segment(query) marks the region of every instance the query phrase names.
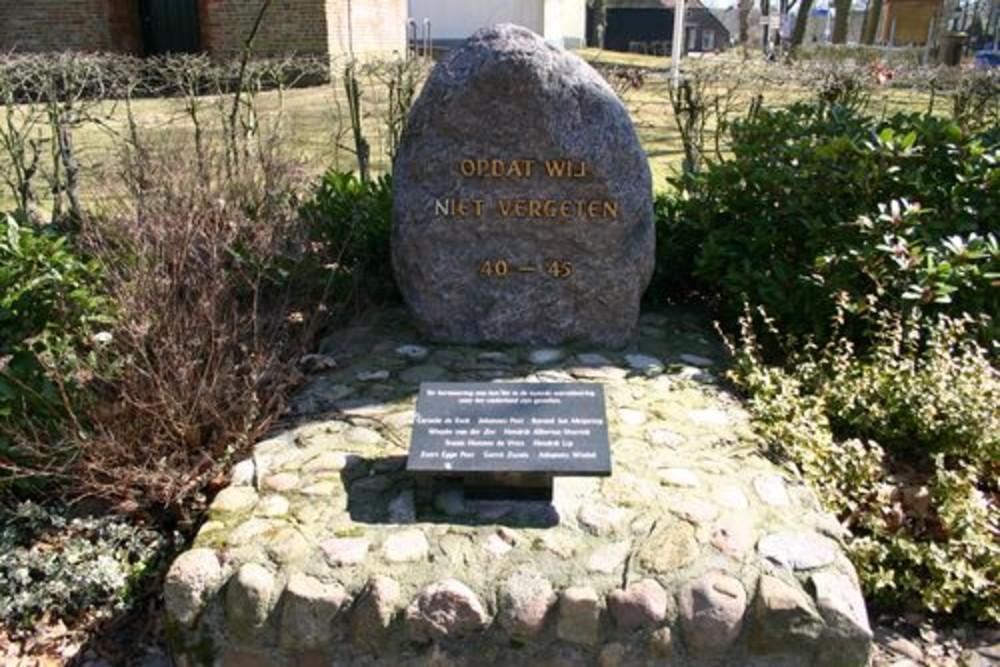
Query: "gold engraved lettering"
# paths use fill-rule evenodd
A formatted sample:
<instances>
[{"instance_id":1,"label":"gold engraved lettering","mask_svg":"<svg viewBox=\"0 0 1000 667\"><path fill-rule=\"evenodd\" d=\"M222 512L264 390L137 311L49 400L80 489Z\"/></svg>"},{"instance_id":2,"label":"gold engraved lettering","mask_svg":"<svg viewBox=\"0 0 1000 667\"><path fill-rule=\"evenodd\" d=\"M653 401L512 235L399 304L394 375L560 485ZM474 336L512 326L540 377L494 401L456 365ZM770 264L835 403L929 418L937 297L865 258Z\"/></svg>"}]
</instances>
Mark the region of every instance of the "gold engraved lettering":
<instances>
[{"instance_id":1,"label":"gold engraved lettering","mask_svg":"<svg viewBox=\"0 0 1000 667\"><path fill-rule=\"evenodd\" d=\"M489 159L480 158L476 159L464 159L459 161L458 166L460 174L466 177L523 179L530 177L535 160L531 159L522 159L506 160L494 158Z\"/></svg>"},{"instance_id":2,"label":"gold engraved lettering","mask_svg":"<svg viewBox=\"0 0 1000 667\"><path fill-rule=\"evenodd\" d=\"M552 200L530 199L499 199L496 205L502 218L546 218L567 221L574 218L594 218L617 219L619 209L618 202L613 200ZM476 216L481 216L483 200L470 200L475 209ZM468 215L465 209L460 201L459 206L460 215Z\"/></svg>"},{"instance_id":3,"label":"gold engraved lettering","mask_svg":"<svg viewBox=\"0 0 1000 667\"><path fill-rule=\"evenodd\" d=\"M582 161L566 160L545 160L545 166L547 175L551 178L583 178L587 176L586 163Z\"/></svg>"},{"instance_id":4,"label":"gold engraved lettering","mask_svg":"<svg viewBox=\"0 0 1000 667\"><path fill-rule=\"evenodd\" d=\"M562 160L545 160L545 166L547 174L550 178L561 178L565 176L567 163Z\"/></svg>"},{"instance_id":5,"label":"gold engraved lettering","mask_svg":"<svg viewBox=\"0 0 1000 667\"><path fill-rule=\"evenodd\" d=\"M436 216L449 217L482 217L485 200L470 200L447 198L434 200L434 213Z\"/></svg>"},{"instance_id":6,"label":"gold engraved lettering","mask_svg":"<svg viewBox=\"0 0 1000 667\"><path fill-rule=\"evenodd\" d=\"M564 260L559 260L553 259L545 261L545 269L547 274L554 278L561 279L569 278L573 273L573 267L571 262Z\"/></svg>"},{"instance_id":7,"label":"gold engraved lettering","mask_svg":"<svg viewBox=\"0 0 1000 667\"><path fill-rule=\"evenodd\" d=\"M482 277L506 278L509 274L510 270L510 265L506 260L498 259L493 260L487 259L480 264L479 271L479 275Z\"/></svg>"},{"instance_id":8,"label":"gold engraved lettering","mask_svg":"<svg viewBox=\"0 0 1000 667\"><path fill-rule=\"evenodd\" d=\"M491 258L483 260L478 266L478 275L483 278L490 278L503 280L514 274L530 274L539 272L539 267L531 263L523 264L512 263L504 259ZM541 270L549 277L559 280L565 280L574 275L575 271L571 261L560 259L545 259L542 263Z\"/></svg>"}]
</instances>

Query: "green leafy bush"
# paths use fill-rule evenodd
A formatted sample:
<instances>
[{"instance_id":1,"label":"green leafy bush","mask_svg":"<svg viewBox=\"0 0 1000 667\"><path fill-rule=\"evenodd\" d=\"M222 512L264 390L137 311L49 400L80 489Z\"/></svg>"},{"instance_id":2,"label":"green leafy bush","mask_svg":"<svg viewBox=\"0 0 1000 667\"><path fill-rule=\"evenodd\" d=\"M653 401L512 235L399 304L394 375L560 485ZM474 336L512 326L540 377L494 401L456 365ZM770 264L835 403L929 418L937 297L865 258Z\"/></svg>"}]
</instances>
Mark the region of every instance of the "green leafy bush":
<instances>
[{"instance_id":1,"label":"green leafy bush","mask_svg":"<svg viewBox=\"0 0 1000 667\"><path fill-rule=\"evenodd\" d=\"M321 259L332 272L331 288L336 296L358 298L362 292L364 297L373 301L396 300L398 294L393 276L390 255L390 241L392 221L392 193L390 176L384 175L365 182L352 173L330 170L323 176L313 197L303 205L302 212L310 224L310 235Z\"/></svg>"},{"instance_id":2,"label":"green leafy bush","mask_svg":"<svg viewBox=\"0 0 1000 667\"><path fill-rule=\"evenodd\" d=\"M111 321L110 303L100 290L101 272L97 264L80 258L69 245L68 238L53 231L20 225L12 216L6 215L0 221L0 458L16 466L23 463L23 453L16 452L5 434L12 425L30 423L36 427L48 427L66 417L77 399L86 371L96 364L96 349L107 334L98 331L98 327Z\"/></svg>"},{"instance_id":3,"label":"green leafy bush","mask_svg":"<svg viewBox=\"0 0 1000 667\"><path fill-rule=\"evenodd\" d=\"M744 300L763 305L785 333L826 335L839 295L848 295L848 310L861 314L877 303L897 310L913 301L926 311L956 315L967 310L996 313L1000 299L992 284L998 272L997 242L990 232L1000 215L1000 137L995 129L967 134L953 121L915 114L900 114L881 121L843 107L801 103L784 110L759 109L732 127L732 159L708 165L702 172L681 175L673 182L678 191L660 206L658 261L671 272L661 276L661 289L676 292L696 285L717 295L730 320L735 319Z\"/></svg>"},{"instance_id":4,"label":"green leafy bush","mask_svg":"<svg viewBox=\"0 0 1000 667\"><path fill-rule=\"evenodd\" d=\"M736 362L730 376L750 398L749 404L758 431L773 453L791 460L854 534L848 546L870 599L885 608L952 613L995 623L1000 620L1000 590L994 585L1000 573L1000 546L995 539L998 530L996 461L1000 458L1000 374L991 365L987 351L972 339L972 319L941 316L929 323L880 311L873 313L875 340L864 354L834 326L832 340L821 347L810 344L790 353L786 367L766 366L749 313L742 318L740 345L730 344ZM775 334L773 319L763 322Z\"/></svg>"},{"instance_id":5,"label":"green leafy bush","mask_svg":"<svg viewBox=\"0 0 1000 667\"><path fill-rule=\"evenodd\" d=\"M45 614L68 621L83 611L96 611L100 615L128 605L130 592L144 576L153 572L169 542L157 533L110 516L95 518L68 518L63 514L32 503L23 503L7 516L0 530L0 619L6 627L28 627Z\"/></svg>"}]
</instances>

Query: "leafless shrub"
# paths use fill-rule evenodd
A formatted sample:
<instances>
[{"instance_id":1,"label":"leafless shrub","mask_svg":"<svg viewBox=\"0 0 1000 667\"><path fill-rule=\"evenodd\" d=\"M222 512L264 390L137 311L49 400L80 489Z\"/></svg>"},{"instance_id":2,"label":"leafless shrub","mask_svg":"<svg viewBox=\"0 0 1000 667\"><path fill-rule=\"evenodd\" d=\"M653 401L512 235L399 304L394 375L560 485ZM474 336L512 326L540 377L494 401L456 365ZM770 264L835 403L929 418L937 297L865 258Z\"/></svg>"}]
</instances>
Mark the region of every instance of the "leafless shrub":
<instances>
[{"instance_id":1,"label":"leafless shrub","mask_svg":"<svg viewBox=\"0 0 1000 667\"><path fill-rule=\"evenodd\" d=\"M748 68L741 72L733 73L725 63L710 63L691 66L685 69L682 79L677 87L667 84L667 96L684 151L684 171L696 172L707 155L712 155L721 161L725 148L725 136L730 123L746 106L746 97L749 91L758 87L753 84L758 75Z\"/></svg>"},{"instance_id":2,"label":"leafless shrub","mask_svg":"<svg viewBox=\"0 0 1000 667\"><path fill-rule=\"evenodd\" d=\"M101 400L83 417L90 429L74 464L78 488L129 507L179 508L210 481L263 432L280 411L288 386L296 381L291 362L307 348L311 332L308 304L297 304L292 293L274 279L284 263L291 264L306 245L302 226L291 202L263 204L257 182L212 184L200 178L191 154L165 148L151 152L149 159L161 167L145 176L160 185L148 193L140 217L124 214L92 221L83 238L86 249L103 263L108 274L108 291L122 313L111 332L115 363L92 379ZM286 173L273 173L266 177L286 191L294 189ZM216 153L212 160L222 162L225 156Z\"/></svg>"},{"instance_id":3,"label":"leafless shrub","mask_svg":"<svg viewBox=\"0 0 1000 667\"><path fill-rule=\"evenodd\" d=\"M85 123L101 124L103 120L99 106L103 98L114 92L114 67L110 65L113 57L57 54L45 55L6 56L0 59L0 100L4 105L6 123L0 133L0 146L5 152L4 178L22 210L33 211L38 199L33 181L37 177L47 181L54 220L67 212L79 220L83 215L80 187L81 167L74 141L74 132Z\"/></svg>"},{"instance_id":4,"label":"leafless shrub","mask_svg":"<svg viewBox=\"0 0 1000 667\"><path fill-rule=\"evenodd\" d=\"M425 58L409 57L404 59L370 59L363 62L349 60L341 63L342 83L351 137L351 144L340 146L354 154L361 179L367 182L372 167L388 170L394 160L410 109L429 72L430 64Z\"/></svg>"},{"instance_id":5,"label":"leafless shrub","mask_svg":"<svg viewBox=\"0 0 1000 667\"><path fill-rule=\"evenodd\" d=\"M620 99L625 100L626 95L631 91L642 89L645 83L648 71L644 68L621 65L615 65L596 63L595 68L609 84Z\"/></svg>"},{"instance_id":6,"label":"leafless shrub","mask_svg":"<svg viewBox=\"0 0 1000 667\"><path fill-rule=\"evenodd\" d=\"M857 111L866 107L870 101L871 93L875 80L870 67L849 65L843 65L839 67L824 67L821 71L816 71L811 88L817 100L826 108L837 106Z\"/></svg>"},{"instance_id":7,"label":"leafless shrub","mask_svg":"<svg viewBox=\"0 0 1000 667\"><path fill-rule=\"evenodd\" d=\"M117 308L116 323L107 328L113 342L100 344L100 358L79 381L91 389L93 401L65 405L71 424L53 441L52 434L26 429L16 435L17 445L46 467L13 473L65 480L65 494L98 496L126 509L181 511L278 416L289 385L297 381L293 361L308 348L326 310L314 293L296 292L287 276L310 246L297 207L308 181L286 144L281 95L297 81L286 76L288 61L262 61L248 64L235 81L231 65L190 56L147 62L117 57L95 69L39 57L37 69L16 67L0 58L0 88L6 116L0 138L3 179L22 209L37 205L34 186L47 150L54 146L60 198L71 187L79 194L79 172L66 172L74 157L71 133L83 122L97 123L112 141L118 198L102 201L100 208L70 198L70 206L81 211L77 249L102 263L106 276L104 289ZM134 103L149 95L176 97L185 120L177 132L165 133L141 119ZM257 116L257 96L264 90L277 91L278 109L271 103L266 123ZM230 120L233 85L244 88L237 107L235 134ZM52 73L65 65L73 73L71 88ZM300 67L295 70L309 76L316 70Z\"/></svg>"},{"instance_id":8,"label":"leafless shrub","mask_svg":"<svg viewBox=\"0 0 1000 667\"><path fill-rule=\"evenodd\" d=\"M979 128L1000 125L1000 74L995 70L986 70L973 73L962 78L952 93L952 115L956 123L966 131Z\"/></svg>"}]
</instances>

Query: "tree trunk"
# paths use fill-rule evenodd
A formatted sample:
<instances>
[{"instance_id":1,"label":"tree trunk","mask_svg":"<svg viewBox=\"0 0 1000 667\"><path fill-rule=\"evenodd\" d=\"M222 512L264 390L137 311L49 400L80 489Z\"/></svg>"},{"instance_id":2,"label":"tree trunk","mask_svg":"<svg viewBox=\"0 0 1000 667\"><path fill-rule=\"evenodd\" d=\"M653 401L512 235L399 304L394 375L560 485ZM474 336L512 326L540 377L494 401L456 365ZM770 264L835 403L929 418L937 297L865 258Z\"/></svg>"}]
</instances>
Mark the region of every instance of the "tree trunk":
<instances>
[{"instance_id":1,"label":"tree trunk","mask_svg":"<svg viewBox=\"0 0 1000 667\"><path fill-rule=\"evenodd\" d=\"M849 20L852 2L849 0L834 0L834 4L836 13L832 37L832 43L837 44L842 44L846 43L849 24Z\"/></svg>"},{"instance_id":2,"label":"tree trunk","mask_svg":"<svg viewBox=\"0 0 1000 667\"><path fill-rule=\"evenodd\" d=\"M796 17L796 21L790 39L790 49L794 51L802 44L808 24L809 15L813 4L813 0L802 0Z\"/></svg>"},{"instance_id":3,"label":"tree trunk","mask_svg":"<svg viewBox=\"0 0 1000 667\"><path fill-rule=\"evenodd\" d=\"M869 0L861 42L863 44L872 45L875 41L881 17L883 0Z\"/></svg>"},{"instance_id":4,"label":"tree trunk","mask_svg":"<svg viewBox=\"0 0 1000 667\"><path fill-rule=\"evenodd\" d=\"M935 30L937 34L936 42L939 46L942 42L942 37L952 31L951 23L956 9L959 4L959 0L944 0L942 7L942 13L937 19L935 26Z\"/></svg>"},{"instance_id":5,"label":"tree trunk","mask_svg":"<svg viewBox=\"0 0 1000 667\"><path fill-rule=\"evenodd\" d=\"M745 45L749 39L749 17L754 0L740 0L738 7L739 31L739 43Z\"/></svg>"}]
</instances>

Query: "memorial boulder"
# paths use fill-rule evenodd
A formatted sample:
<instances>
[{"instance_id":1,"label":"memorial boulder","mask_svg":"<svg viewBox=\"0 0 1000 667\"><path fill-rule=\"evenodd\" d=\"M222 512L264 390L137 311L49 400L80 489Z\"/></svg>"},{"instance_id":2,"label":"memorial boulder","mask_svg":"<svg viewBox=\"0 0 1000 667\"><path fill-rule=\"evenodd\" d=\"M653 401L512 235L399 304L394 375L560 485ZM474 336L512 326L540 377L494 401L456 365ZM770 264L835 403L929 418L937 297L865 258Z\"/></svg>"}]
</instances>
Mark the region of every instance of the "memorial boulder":
<instances>
[{"instance_id":1,"label":"memorial boulder","mask_svg":"<svg viewBox=\"0 0 1000 667\"><path fill-rule=\"evenodd\" d=\"M435 67L413 108L395 161L392 257L396 278L410 312L424 333L436 339L460 343L544 343L579 342L620 347L630 339L638 317L640 298L652 275L655 245L650 169L625 107L600 75L578 57L549 44L526 28L502 24L476 33Z\"/></svg>"}]
</instances>

